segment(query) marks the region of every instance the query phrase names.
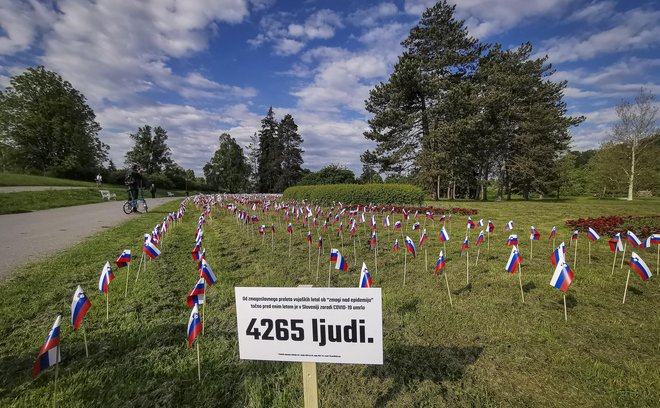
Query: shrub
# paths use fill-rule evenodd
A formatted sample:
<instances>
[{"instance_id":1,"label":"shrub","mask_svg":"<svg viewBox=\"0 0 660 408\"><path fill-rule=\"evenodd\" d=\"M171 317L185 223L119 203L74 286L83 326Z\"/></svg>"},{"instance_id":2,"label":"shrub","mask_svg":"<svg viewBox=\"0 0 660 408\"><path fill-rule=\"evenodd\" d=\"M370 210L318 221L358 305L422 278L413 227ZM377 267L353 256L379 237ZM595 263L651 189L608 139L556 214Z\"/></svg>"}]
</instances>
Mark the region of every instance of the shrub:
<instances>
[{"instance_id":1,"label":"shrub","mask_svg":"<svg viewBox=\"0 0 660 408\"><path fill-rule=\"evenodd\" d=\"M363 185L353 184L337 184L333 185L303 186L290 187L283 192L283 199L303 200L304 199L317 201L321 203L329 204L333 202L341 202L345 204L365 203L376 204L412 204L417 205L421 204L425 197L425 193L420 188L411 185L395 184L367 184Z\"/></svg>"},{"instance_id":2,"label":"shrub","mask_svg":"<svg viewBox=\"0 0 660 408\"><path fill-rule=\"evenodd\" d=\"M645 237L660 232L660 216L605 216L596 218L580 218L576 220L569 220L565 222L571 229L575 229L586 232L590 226L600 234L612 236L618 233L625 234L627 230L631 230L641 237Z\"/></svg>"}]
</instances>

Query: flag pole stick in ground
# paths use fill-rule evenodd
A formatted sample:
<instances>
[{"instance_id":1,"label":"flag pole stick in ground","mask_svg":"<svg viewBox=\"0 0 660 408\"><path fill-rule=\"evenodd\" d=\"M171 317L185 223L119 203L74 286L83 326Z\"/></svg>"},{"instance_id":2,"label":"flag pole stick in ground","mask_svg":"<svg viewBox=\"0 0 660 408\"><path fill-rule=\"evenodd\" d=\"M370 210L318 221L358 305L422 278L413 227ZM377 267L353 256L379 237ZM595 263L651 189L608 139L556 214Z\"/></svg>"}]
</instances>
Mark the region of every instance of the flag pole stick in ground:
<instances>
[{"instance_id":1,"label":"flag pole stick in ground","mask_svg":"<svg viewBox=\"0 0 660 408\"><path fill-rule=\"evenodd\" d=\"M207 301L208 298L205 292L204 297L204 302L202 305L202 335L204 335L205 325L205 305Z\"/></svg>"},{"instance_id":2,"label":"flag pole stick in ground","mask_svg":"<svg viewBox=\"0 0 660 408\"><path fill-rule=\"evenodd\" d=\"M591 262L591 242L589 239L588 246L588 263L590 266Z\"/></svg>"},{"instance_id":3,"label":"flag pole stick in ground","mask_svg":"<svg viewBox=\"0 0 660 408\"><path fill-rule=\"evenodd\" d=\"M332 261L330 261L329 264L328 281L328 287L330 287L331 275Z\"/></svg>"},{"instance_id":4,"label":"flag pole stick in ground","mask_svg":"<svg viewBox=\"0 0 660 408\"><path fill-rule=\"evenodd\" d=\"M478 251L476 257L475 263L475 267L477 266L480 252L480 248L478 248Z\"/></svg>"},{"instance_id":5,"label":"flag pole stick in ground","mask_svg":"<svg viewBox=\"0 0 660 408\"><path fill-rule=\"evenodd\" d=\"M448 280L446 272L444 273L443 273L445 280L447 288L449 300L450 300L450 306L453 307L453 303L451 295L451 292L448 284Z\"/></svg>"},{"instance_id":6,"label":"flag pole stick in ground","mask_svg":"<svg viewBox=\"0 0 660 408\"><path fill-rule=\"evenodd\" d=\"M289 245L288 256L290 259L291 247L292 235L290 232L289 237Z\"/></svg>"},{"instance_id":7,"label":"flag pole stick in ground","mask_svg":"<svg viewBox=\"0 0 660 408\"><path fill-rule=\"evenodd\" d=\"M355 265L357 265L357 259L356 250L356 246L355 237L353 236L354 251L354 255Z\"/></svg>"},{"instance_id":8,"label":"flag pole stick in ground","mask_svg":"<svg viewBox=\"0 0 660 408\"><path fill-rule=\"evenodd\" d=\"M487 254L489 254L489 242L490 232L487 228Z\"/></svg>"},{"instance_id":9,"label":"flag pole stick in ground","mask_svg":"<svg viewBox=\"0 0 660 408\"><path fill-rule=\"evenodd\" d=\"M630 268L628 271L625 288L624 287L624 292L622 304L625 304L626 297L628 284L629 282L630 272Z\"/></svg>"},{"instance_id":10,"label":"flag pole stick in ground","mask_svg":"<svg viewBox=\"0 0 660 408\"><path fill-rule=\"evenodd\" d=\"M376 243L376 245L374 249L375 265L375 273L378 274L378 265L377 261L378 243ZM357 261L356 264L357 266Z\"/></svg>"},{"instance_id":11,"label":"flag pole stick in ground","mask_svg":"<svg viewBox=\"0 0 660 408\"><path fill-rule=\"evenodd\" d=\"M575 243L574 260L574 271L577 267L577 251L578 241L576 238Z\"/></svg>"},{"instance_id":12,"label":"flag pole stick in ground","mask_svg":"<svg viewBox=\"0 0 660 408\"><path fill-rule=\"evenodd\" d=\"M56 361L55 376L54 383L53 398L52 396L53 403L53 407L57 406L56 405L56 402L57 384L59 369L60 351L60 346L58 343L57 347L56 358L55 356Z\"/></svg>"},{"instance_id":13,"label":"flag pole stick in ground","mask_svg":"<svg viewBox=\"0 0 660 408\"><path fill-rule=\"evenodd\" d=\"M567 311L566 300L566 296L564 293L563 298L564 308L565 320L566 322L567 320Z\"/></svg>"},{"instance_id":14,"label":"flag pole stick in ground","mask_svg":"<svg viewBox=\"0 0 660 408\"><path fill-rule=\"evenodd\" d=\"M198 372L198 381L202 382L201 381L201 373L200 354L199 347L199 343L197 340L196 345L197 354Z\"/></svg>"},{"instance_id":15,"label":"flag pole stick in ground","mask_svg":"<svg viewBox=\"0 0 660 408\"><path fill-rule=\"evenodd\" d=\"M127 266L127 274L125 288L125 299L127 296L128 283L130 271L130 261Z\"/></svg>"},{"instance_id":16,"label":"flag pole stick in ground","mask_svg":"<svg viewBox=\"0 0 660 408\"><path fill-rule=\"evenodd\" d=\"M135 282L137 283L139 276L140 271L142 263L143 263L144 257L145 255L143 251L141 254L140 262L139 263L138 270L136 274L136 280Z\"/></svg>"},{"instance_id":17,"label":"flag pole stick in ground","mask_svg":"<svg viewBox=\"0 0 660 408\"><path fill-rule=\"evenodd\" d=\"M524 303L524 293L522 283L522 277L521 279L522 271L522 265L519 265L520 272L519 275L519 282L521 291L522 303Z\"/></svg>"},{"instance_id":18,"label":"flag pole stick in ground","mask_svg":"<svg viewBox=\"0 0 660 408\"><path fill-rule=\"evenodd\" d=\"M428 263L427 250L425 246L424 250L425 254L425 271L428 272Z\"/></svg>"},{"instance_id":19,"label":"flag pole stick in ground","mask_svg":"<svg viewBox=\"0 0 660 408\"><path fill-rule=\"evenodd\" d=\"M466 285L469 284L469 252L470 251L466 250Z\"/></svg>"},{"instance_id":20,"label":"flag pole stick in ground","mask_svg":"<svg viewBox=\"0 0 660 408\"><path fill-rule=\"evenodd\" d=\"M109 289L106 293L106 322L110 321L109 320Z\"/></svg>"},{"instance_id":21,"label":"flag pole stick in ground","mask_svg":"<svg viewBox=\"0 0 660 408\"><path fill-rule=\"evenodd\" d=\"M613 263L612 268L611 276L613 276L614 272L614 270L616 262L616 256L618 251L619 250L615 247Z\"/></svg>"},{"instance_id":22,"label":"flag pole stick in ground","mask_svg":"<svg viewBox=\"0 0 660 408\"><path fill-rule=\"evenodd\" d=\"M403 284L405 287L406 279L407 261L407 248L404 248L404 271Z\"/></svg>"},{"instance_id":23,"label":"flag pole stick in ground","mask_svg":"<svg viewBox=\"0 0 660 408\"><path fill-rule=\"evenodd\" d=\"M84 342L86 354L86 357L89 357L88 347L84 325L80 328L82 328L82 330Z\"/></svg>"},{"instance_id":24,"label":"flag pole stick in ground","mask_svg":"<svg viewBox=\"0 0 660 408\"><path fill-rule=\"evenodd\" d=\"M533 239L530 239L530 260L534 259L533 258Z\"/></svg>"},{"instance_id":25,"label":"flag pole stick in ground","mask_svg":"<svg viewBox=\"0 0 660 408\"><path fill-rule=\"evenodd\" d=\"M312 274L311 273L311 241L312 240L308 241L308 273Z\"/></svg>"},{"instance_id":26,"label":"flag pole stick in ground","mask_svg":"<svg viewBox=\"0 0 660 408\"><path fill-rule=\"evenodd\" d=\"M317 267L317 275L316 279L318 282L319 277L320 261L321 249L319 246L318 250Z\"/></svg>"},{"instance_id":27,"label":"flag pole stick in ground","mask_svg":"<svg viewBox=\"0 0 660 408\"><path fill-rule=\"evenodd\" d=\"M626 252L627 246L627 242L628 241L624 242L624 246L623 253L621 258L621 262L620 269L622 269Z\"/></svg>"}]
</instances>

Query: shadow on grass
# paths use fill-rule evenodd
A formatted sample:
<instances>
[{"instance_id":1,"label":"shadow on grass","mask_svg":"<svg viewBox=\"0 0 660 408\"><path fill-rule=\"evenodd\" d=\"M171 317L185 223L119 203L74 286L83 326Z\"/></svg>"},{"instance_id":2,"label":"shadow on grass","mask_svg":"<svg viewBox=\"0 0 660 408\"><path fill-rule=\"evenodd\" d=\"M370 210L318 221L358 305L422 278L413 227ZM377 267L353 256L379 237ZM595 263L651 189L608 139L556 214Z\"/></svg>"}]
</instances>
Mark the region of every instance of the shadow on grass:
<instances>
[{"instance_id":1,"label":"shadow on grass","mask_svg":"<svg viewBox=\"0 0 660 408\"><path fill-rule=\"evenodd\" d=\"M368 371L369 375L380 378L392 378L393 386L376 400L374 406L384 406L390 401L394 400L399 393L404 392L405 388L415 383L427 380L438 384L447 380L454 381L462 379L468 367L476 362L483 350L483 347L474 346L470 347L413 346L406 345L395 345L384 350L384 364L380 366L371 366Z\"/></svg>"},{"instance_id":2,"label":"shadow on grass","mask_svg":"<svg viewBox=\"0 0 660 408\"><path fill-rule=\"evenodd\" d=\"M566 305L567 309L572 309L576 307L577 307L578 303L577 298L572 294L568 294L566 297ZM562 307L563 305L563 298L558 301L558 302Z\"/></svg>"},{"instance_id":3,"label":"shadow on grass","mask_svg":"<svg viewBox=\"0 0 660 408\"><path fill-rule=\"evenodd\" d=\"M531 291L532 290L537 288L534 282L529 282L523 285L523 289L524 293L527 293Z\"/></svg>"},{"instance_id":4,"label":"shadow on grass","mask_svg":"<svg viewBox=\"0 0 660 408\"><path fill-rule=\"evenodd\" d=\"M469 284L461 288L454 290L452 293L456 295L460 295L467 292L468 294L471 293L472 289L472 283L469 283Z\"/></svg>"}]
</instances>

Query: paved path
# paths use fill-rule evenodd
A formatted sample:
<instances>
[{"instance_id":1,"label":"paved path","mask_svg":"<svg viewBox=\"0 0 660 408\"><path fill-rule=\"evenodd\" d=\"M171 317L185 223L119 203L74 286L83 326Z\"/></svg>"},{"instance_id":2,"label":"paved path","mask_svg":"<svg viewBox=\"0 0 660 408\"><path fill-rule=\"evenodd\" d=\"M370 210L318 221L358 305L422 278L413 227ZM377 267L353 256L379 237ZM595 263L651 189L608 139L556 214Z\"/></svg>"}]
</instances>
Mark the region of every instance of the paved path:
<instances>
[{"instance_id":1,"label":"paved path","mask_svg":"<svg viewBox=\"0 0 660 408\"><path fill-rule=\"evenodd\" d=\"M0 187L0 193L22 192L27 191L36 191L57 190L80 189L94 188L92 187L65 186L8 186L6 187Z\"/></svg>"},{"instance_id":2,"label":"paved path","mask_svg":"<svg viewBox=\"0 0 660 408\"><path fill-rule=\"evenodd\" d=\"M0 279L7 276L20 265L37 259L46 257L69 247L102 230L139 216L135 214L125 215L122 209L124 201L113 201L104 203L58 208L28 213L0 215ZM152 209L166 202L184 199L180 197L149 199L148 204Z\"/></svg>"}]
</instances>

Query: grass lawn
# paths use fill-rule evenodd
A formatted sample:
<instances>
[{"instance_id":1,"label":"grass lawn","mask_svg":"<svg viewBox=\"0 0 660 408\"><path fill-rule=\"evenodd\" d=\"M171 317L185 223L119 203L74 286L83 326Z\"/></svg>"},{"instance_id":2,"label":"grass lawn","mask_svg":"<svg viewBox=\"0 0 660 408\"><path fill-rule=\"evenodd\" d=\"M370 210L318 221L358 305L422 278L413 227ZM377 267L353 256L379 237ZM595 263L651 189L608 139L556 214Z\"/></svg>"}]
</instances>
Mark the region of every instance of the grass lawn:
<instances>
[{"instance_id":1,"label":"grass lawn","mask_svg":"<svg viewBox=\"0 0 660 408\"><path fill-rule=\"evenodd\" d=\"M439 223L427 222L428 272L422 247L416 260L408 257L407 283L403 287L403 252L391 253L394 236L379 231L380 251L377 274L364 225L360 229L356 265L351 239L346 235L342 252L350 265L349 273L332 270L332 286L357 287L360 263L366 260L375 285L383 289L384 366L318 364L320 406L326 407L509 406L551 407L660 406L660 293L657 276L644 283L637 274L631 275L626 304L621 305L627 269L617 267L611 277L612 256L605 236L591 247L591 266L587 260L588 241L583 233L579 240L577 266L570 246L566 255L576 277L567 295L568 322L564 322L562 293L548 285L554 268L550 263L551 242L547 238L552 225L557 225L557 245L572 233L564 224L565 219L605 215L658 215L660 200L626 201L580 199L557 202L438 202L437 206L478 208L474 221L492 219L497 230L490 237L490 252L482 245L478 265L474 266L476 231L470 231L470 284L466 284L466 256L459 257L467 217L454 216L447 248L447 274L454 302L451 308L443 278L434 278L433 272L439 249ZM238 286L296 286L300 284L326 285L328 247L342 248L335 235L323 235L326 246L318 281L313 247L311 273L308 268L306 233L294 222L294 243L290 260L284 222L276 224L275 252L256 234L257 224L248 230L219 208L204 229L207 258L219 279L207 292L205 334L200 337L202 384L197 381L196 353L186 347L186 326L190 312L184 299L197 280L196 263L190 257L199 210L190 204L185 220L166 235L161 257L135 280L137 264L118 270L109 290L110 322L105 322L105 297L97 290L99 273L106 260L113 261L125 247L138 255L142 236L178 204L170 203L131 221L104 232L46 261L30 264L0 285L0 406L44 406L52 404L53 368L32 381L29 371L56 316L62 314L61 334L62 356L55 405L70 407L110 406L285 407L302 406L301 363L240 361L238 355L233 287ZM74 332L69 322L71 297L80 283L93 304L83 324L89 344L90 358L85 357L82 332ZM518 277L504 272L510 248L503 245L509 233L502 228L512 218L523 258L522 279L526 302L522 304ZM533 224L543 234L534 245L534 258L530 259L529 225ZM638 251L655 272L655 249ZM421 232L408 230L404 231L417 243ZM128 297L123 296L128 277Z\"/></svg>"},{"instance_id":2,"label":"grass lawn","mask_svg":"<svg viewBox=\"0 0 660 408\"><path fill-rule=\"evenodd\" d=\"M95 183L91 181L90 182L42 176L23 174L0 172L0 186L69 186L92 187L96 187Z\"/></svg>"},{"instance_id":3,"label":"grass lawn","mask_svg":"<svg viewBox=\"0 0 660 408\"><path fill-rule=\"evenodd\" d=\"M46 209L79 205L97 203L104 201L98 189L94 187L86 189L56 190L32 191L5 193L0 193L0 214L22 213L27 212ZM118 201L125 201L126 197L126 191L122 189L116 189L112 188L108 190L116 193Z\"/></svg>"}]
</instances>

